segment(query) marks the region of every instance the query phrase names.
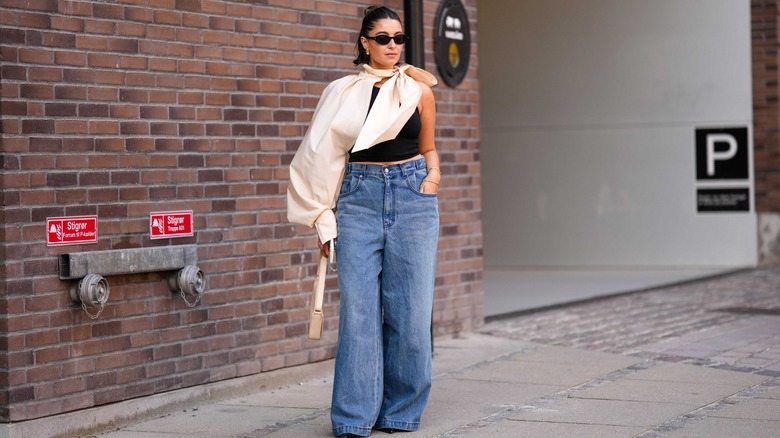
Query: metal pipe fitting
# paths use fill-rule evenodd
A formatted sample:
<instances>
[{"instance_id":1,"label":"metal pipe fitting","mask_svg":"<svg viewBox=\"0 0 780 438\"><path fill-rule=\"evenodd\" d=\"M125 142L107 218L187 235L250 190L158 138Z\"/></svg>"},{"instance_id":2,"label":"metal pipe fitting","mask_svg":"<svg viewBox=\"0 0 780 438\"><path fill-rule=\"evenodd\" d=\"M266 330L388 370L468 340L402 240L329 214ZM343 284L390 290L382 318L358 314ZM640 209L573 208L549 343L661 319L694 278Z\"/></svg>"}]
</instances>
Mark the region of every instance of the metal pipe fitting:
<instances>
[{"instance_id":1,"label":"metal pipe fitting","mask_svg":"<svg viewBox=\"0 0 780 438\"><path fill-rule=\"evenodd\" d=\"M77 303L81 303L82 307L90 318L95 319L100 315L109 297L110 289L108 282L103 276L96 274L88 274L76 283L75 287L71 287L70 296L73 301ZM98 307L98 312L94 315L89 313L88 307L91 308Z\"/></svg>"},{"instance_id":2,"label":"metal pipe fitting","mask_svg":"<svg viewBox=\"0 0 780 438\"><path fill-rule=\"evenodd\" d=\"M170 290L174 293L180 293L184 301L189 307L193 307L199 302L202 293L205 289L205 275L203 271L196 266L191 265L187 265L176 273L168 277L168 285ZM196 298L194 302L188 301L187 296Z\"/></svg>"}]
</instances>

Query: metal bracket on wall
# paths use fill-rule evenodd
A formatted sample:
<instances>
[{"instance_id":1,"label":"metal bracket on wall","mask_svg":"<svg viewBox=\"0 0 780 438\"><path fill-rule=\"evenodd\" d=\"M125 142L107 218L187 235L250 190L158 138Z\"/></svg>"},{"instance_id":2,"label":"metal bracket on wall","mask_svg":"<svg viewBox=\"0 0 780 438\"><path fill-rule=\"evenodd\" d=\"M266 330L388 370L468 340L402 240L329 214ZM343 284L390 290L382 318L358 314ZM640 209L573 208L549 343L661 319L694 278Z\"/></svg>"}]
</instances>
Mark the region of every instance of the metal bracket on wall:
<instances>
[{"instance_id":1,"label":"metal bracket on wall","mask_svg":"<svg viewBox=\"0 0 780 438\"><path fill-rule=\"evenodd\" d=\"M205 287L204 273L195 264L197 260L197 249L195 245L84 252L59 255L59 276L61 280L80 279L78 283L73 285L69 293L73 301L79 303L90 318L95 319L100 315L109 296L109 286L105 276L154 272L179 271L168 276L168 285L171 292L179 292L189 308L197 304ZM87 308L98 308L97 313L91 314ZM187 300L187 295L196 299L192 302Z\"/></svg>"},{"instance_id":2,"label":"metal bracket on wall","mask_svg":"<svg viewBox=\"0 0 780 438\"><path fill-rule=\"evenodd\" d=\"M188 265L195 265L197 261L197 249L195 245L175 246L96 251L63 254L59 255L59 277L63 280L83 278L89 274L98 274L104 276L169 271L181 269Z\"/></svg>"}]
</instances>

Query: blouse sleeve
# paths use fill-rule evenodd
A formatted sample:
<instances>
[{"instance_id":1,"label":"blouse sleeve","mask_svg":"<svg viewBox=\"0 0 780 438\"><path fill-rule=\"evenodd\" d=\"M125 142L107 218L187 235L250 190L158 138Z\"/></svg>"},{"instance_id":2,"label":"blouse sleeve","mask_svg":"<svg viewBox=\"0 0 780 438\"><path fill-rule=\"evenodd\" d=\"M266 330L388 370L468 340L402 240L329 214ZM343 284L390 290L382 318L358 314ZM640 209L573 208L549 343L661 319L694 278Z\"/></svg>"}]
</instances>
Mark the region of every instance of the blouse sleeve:
<instances>
[{"instance_id":1,"label":"blouse sleeve","mask_svg":"<svg viewBox=\"0 0 780 438\"><path fill-rule=\"evenodd\" d=\"M419 85L414 78L403 74L411 66L404 66L389 76L374 104L378 109L369 113L368 109L372 88L381 77L365 72L344 77L329 84L324 90L303 140L290 165L290 179L287 192L287 215L289 221L316 228L320 241L324 243L337 237L336 217L334 211L349 149L354 146L354 151L363 150L385 139L394 138L417 107L421 92ZM435 80L429 73L416 69L411 71L413 75Z\"/></svg>"},{"instance_id":2,"label":"blouse sleeve","mask_svg":"<svg viewBox=\"0 0 780 438\"><path fill-rule=\"evenodd\" d=\"M334 211L340 183L345 169L346 153L342 148L335 147L330 128L334 112L333 108L338 105L340 81L335 81L324 90L313 116L312 121L297 152L290 165L290 179L287 191L287 215L290 222L297 223L316 228L320 241L324 243L337 237L336 217Z\"/></svg>"}]
</instances>

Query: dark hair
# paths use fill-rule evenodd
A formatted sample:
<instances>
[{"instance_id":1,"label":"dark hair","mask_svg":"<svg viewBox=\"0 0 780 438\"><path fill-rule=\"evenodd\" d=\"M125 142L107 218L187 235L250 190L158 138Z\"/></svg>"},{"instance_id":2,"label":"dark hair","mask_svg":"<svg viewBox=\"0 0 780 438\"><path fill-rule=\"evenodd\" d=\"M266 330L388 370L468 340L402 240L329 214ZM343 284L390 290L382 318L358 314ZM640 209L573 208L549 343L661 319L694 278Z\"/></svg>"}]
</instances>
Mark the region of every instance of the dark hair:
<instances>
[{"instance_id":1,"label":"dark hair","mask_svg":"<svg viewBox=\"0 0 780 438\"><path fill-rule=\"evenodd\" d=\"M374 28L376 21L383 19L392 19L401 22L400 17L392 10L383 6L370 6L365 11L360 32L357 38L356 47L356 57L353 62L355 65L366 64L370 61L369 55L366 52L361 42L360 38L367 35Z\"/></svg>"}]
</instances>

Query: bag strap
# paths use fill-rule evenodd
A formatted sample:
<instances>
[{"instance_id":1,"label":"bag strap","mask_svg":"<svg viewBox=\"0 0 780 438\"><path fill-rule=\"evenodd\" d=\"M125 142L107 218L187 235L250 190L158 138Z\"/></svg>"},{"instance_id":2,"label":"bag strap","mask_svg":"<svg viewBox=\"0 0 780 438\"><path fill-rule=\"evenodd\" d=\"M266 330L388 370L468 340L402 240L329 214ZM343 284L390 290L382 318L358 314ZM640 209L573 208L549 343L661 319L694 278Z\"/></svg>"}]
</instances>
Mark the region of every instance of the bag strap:
<instances>
[{"instance_id":1,"label":"bag strap","mask_svg":"<svg viewBox=\"0 0 780 438\"><path fill-rule=\"evenodd\" d=\"M328 257L324 255L324 252L321 252L315 282L314 312L321 312L323 307L324 293L328 263Z\"/></svg>"}]
</instances>

